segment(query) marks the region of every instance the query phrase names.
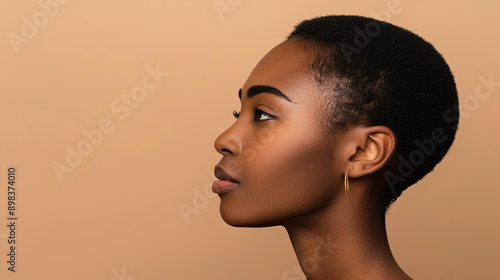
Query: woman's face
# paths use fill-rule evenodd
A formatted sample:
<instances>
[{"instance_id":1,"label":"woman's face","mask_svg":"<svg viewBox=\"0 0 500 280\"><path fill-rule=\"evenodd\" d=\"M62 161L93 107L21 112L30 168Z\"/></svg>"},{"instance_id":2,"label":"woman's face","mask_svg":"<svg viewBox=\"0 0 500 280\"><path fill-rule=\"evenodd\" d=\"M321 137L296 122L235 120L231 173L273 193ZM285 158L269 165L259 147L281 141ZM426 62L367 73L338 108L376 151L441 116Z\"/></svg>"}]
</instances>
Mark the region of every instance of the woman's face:
<instances>
[{"instance_id":1,"label":"woman's face","mask_svg":"<svg viewBox=\"0 0 500 280\"><path fill-rule=\"evenodd\" d=\"M310 72L312 57L306 52L304 43L294 40L288 40L271 50L258 64L250 75L240 92L241 108L236 121L215 140L216 150L224 156L215 169L216 176L221 180L214 182L213 191L220 194L221 202L220 209L222 217L228 224L235 226L268 226L289 223L296 218L304 216L327 206L342 189L343 172L336 156L336 147L340 138L327 134L323 125L327 115L321 94Z\"/></svg>"}]
</instances>

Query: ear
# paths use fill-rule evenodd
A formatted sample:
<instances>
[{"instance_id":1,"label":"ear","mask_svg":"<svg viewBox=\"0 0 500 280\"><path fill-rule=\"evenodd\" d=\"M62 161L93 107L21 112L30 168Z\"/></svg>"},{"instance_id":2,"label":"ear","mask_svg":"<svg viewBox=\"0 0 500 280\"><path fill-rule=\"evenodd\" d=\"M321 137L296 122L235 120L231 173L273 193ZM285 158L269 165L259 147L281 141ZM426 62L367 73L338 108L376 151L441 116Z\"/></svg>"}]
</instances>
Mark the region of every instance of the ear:
<instances>
[{"instance_id":1,"label":"ear","mask_svg":"<svg viewBox=\"0 0 500 280\"><path fill-rule=\"evenodd\" d=\"M349 170L349 177L355 178L374 173L382 168L389 160L395 151L396 145L396 138L392 130L385 126L377 126L361 127L361 126L353 129L350 139L350 153L348 161L346 171Z\"/></svg>"}]
</instances>

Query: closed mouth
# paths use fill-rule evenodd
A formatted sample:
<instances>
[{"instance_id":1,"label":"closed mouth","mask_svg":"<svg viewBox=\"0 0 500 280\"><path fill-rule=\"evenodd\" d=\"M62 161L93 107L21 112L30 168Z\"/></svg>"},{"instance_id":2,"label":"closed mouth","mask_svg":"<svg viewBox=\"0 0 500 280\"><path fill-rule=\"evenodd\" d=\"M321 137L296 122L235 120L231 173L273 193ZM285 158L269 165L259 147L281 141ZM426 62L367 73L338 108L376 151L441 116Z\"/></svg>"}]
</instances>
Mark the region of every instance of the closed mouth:
<instances>
[{"instance_id":1,"label":"closed mouth","mask_svg":"<svg viewBox=\"0 0 500 280\"><path fill-rule=\"evenodd\" d=\"M230 176L221 166L217 165L216 167L215 165L214 173L215 177L221 180L224 180L236 183L238 183L240 182Z\"/></svg>"}]
</instances>

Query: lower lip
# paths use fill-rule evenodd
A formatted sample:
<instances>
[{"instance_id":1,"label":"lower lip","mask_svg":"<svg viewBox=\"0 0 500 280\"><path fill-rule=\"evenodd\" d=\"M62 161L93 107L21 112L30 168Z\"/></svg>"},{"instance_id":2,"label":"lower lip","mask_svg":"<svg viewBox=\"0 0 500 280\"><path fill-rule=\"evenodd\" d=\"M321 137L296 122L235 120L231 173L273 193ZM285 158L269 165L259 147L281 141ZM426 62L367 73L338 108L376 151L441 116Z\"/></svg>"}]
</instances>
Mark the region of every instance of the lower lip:
<instances>
[{"instance_id":1,"label":"lower lip","mask_svg":"<svg viewBox=\"0 0 500 280\"><path fill-rule=\"evenodd\" d=\"M229 192L237 188L239 184L235 182L224 180L217 180L219 181L215 181L212 186L212 190L214 193L221 194Z\"/></svg>"}]
</instances>

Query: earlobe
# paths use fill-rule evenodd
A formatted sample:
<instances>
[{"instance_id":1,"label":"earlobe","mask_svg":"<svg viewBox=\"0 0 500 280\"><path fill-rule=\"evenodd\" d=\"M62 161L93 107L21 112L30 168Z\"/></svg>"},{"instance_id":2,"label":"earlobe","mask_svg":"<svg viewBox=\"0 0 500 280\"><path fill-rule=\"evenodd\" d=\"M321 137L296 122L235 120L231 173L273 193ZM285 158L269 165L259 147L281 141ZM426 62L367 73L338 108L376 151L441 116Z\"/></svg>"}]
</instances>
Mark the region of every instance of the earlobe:
<instances>
[{"instance_id":1,"label":"earlobe","mask_svg":"<svg viewBox=\"0 0 500 280\"><path fill-rule=\"evenodd\" d=\"M359 128L362 130L357 135L357 140L359 144L355 153L355 154L350 157L350 168L349 175L354 178L374 173L384 167L393 154L396 146L396 139L394 133L388 128L384 126L374 126L370 127Z\"/></svg>"}]
</instances>

